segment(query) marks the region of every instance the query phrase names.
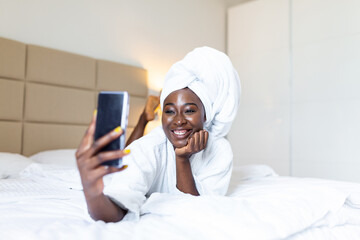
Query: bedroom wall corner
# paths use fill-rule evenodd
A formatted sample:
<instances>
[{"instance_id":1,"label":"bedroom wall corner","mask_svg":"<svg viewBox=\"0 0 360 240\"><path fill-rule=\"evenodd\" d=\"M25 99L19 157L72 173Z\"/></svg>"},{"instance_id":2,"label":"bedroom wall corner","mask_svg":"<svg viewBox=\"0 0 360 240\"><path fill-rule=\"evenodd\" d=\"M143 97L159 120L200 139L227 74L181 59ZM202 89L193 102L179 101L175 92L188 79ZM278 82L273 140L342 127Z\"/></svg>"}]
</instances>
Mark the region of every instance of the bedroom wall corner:
<instances>
[{"instance_id":1,"label":"bedroom wall corner","mask_svg":"<svg viewBox=\"0 0 360 240\"><path fill-rule=\"evenodd\" d=\"M303 177L311 177L360 182L360 175L356 173L360 170L360 116L359 105L360 73L359 69L360 59L360 14L360 2L356 0L342 1L310 0L256 0L229 9L228 52L239 72L243 87L242 103L238 118L234 123L232 132L229 136L239 163L267 163L282 175L286 175L285 168L292 176Z\"/></svg>"}]
</instances>

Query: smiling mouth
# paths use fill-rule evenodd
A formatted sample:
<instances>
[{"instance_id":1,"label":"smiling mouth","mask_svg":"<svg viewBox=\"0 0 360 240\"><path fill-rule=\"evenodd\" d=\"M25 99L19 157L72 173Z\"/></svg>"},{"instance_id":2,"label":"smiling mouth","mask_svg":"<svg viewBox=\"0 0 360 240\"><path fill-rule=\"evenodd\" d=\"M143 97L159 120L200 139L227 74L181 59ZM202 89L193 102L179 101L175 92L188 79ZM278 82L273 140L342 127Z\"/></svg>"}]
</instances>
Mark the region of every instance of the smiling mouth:
<instances>
[{"instance_id":1,"label":"smiling mouth","mask_svg":"<svg viewBox=\"0 0 360 240\"><path fill-rule=\"evenodd\" d=\"M190 134L192 131L190 130L182 129L180 130L171 130L171 131L175 137L180 139L187 138Z\"/></svg>"}]
</instances>

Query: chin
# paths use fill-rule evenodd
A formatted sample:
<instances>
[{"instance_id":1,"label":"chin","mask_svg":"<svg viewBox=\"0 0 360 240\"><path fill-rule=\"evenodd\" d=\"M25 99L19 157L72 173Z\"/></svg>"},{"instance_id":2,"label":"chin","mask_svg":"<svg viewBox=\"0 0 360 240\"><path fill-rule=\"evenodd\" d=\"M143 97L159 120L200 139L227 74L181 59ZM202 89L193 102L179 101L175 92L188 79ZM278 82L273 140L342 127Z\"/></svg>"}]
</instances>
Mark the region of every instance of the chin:
<instances>
[{"instance_id":1,"label":"chin","mask_svg":"<svg viewBox=\"0 0 360 240\"><path fill-rule=\"evenodd\" d=\"M187 139L182 141L178 141L172 142L174 141L171 142L174 148L181 148L185 146L186 146L187 142Z\"/></svg>"}]
</instances>

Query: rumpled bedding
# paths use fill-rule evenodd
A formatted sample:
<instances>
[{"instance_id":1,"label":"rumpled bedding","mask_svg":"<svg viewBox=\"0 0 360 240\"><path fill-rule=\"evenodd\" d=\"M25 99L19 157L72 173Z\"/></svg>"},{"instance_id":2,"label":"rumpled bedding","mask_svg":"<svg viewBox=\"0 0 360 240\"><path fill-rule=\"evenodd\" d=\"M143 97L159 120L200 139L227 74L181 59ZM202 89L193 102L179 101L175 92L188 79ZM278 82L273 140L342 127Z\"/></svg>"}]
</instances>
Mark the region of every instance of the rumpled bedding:
<instances>
[{"instance_id":1,"label":"rumpled bedding","mask_svg":"<svg viewBox=\"0 0 360 240\"><path fill-rule=\"evenodd\" d=\"M244 169L238 171L242 176L233 178L232 187L226 196L205 196L195 197L187 194L175 195L155 193L151 195L141 209L141 217L139 221L124 221L117 223L105 223L101 221L93 221L88 214L77 170L53 165L33 164L23 171L19 179L8 179L0 180L0 239L190 239L352 239L360 239L360 184L345 182L316 179L285 177L278 176L270 171L258 170L260 166L247 167L248 175L244 178Z\"/></svg>"}]
</instances>

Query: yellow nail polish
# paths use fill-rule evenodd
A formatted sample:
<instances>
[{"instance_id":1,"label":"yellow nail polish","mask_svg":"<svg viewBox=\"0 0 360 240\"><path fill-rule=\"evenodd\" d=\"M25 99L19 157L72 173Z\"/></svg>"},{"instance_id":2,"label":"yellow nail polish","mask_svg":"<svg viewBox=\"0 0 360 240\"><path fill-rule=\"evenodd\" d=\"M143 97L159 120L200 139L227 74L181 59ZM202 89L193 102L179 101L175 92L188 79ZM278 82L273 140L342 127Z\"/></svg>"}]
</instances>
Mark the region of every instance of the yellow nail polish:
<instances>
[{"instance_id":1,"label":"yellow nail polish","mask_svg":"<svg viewBox=\"0 0 360 240\"><path fill-rule=\"evenodd\" d=\"M113 130L117 133L118 133L123 129L119 126Z\"/></svg>"},{"instance_id":2,"label":"yellow nail polish","mask_svg":"<svg viewBox=\"0 0 360 240\"><path fill-rule=\"evenodd\" d=\"M94 117L97 113L97 109L96 108L93 112Z\"/></svg>"},{"instance_id":3,"label":"yellow nail polish","mask_svg":"<svg viewBox=\"0 0 360 240\"><path fill-rule=\"evenodd\" d=\"M130 149L126 149L123 151L125 154L129 154L131 152Z\"/></svg>"},{"instance_id":4,"label":"yellow nail polish","mask_svg":"<svg viewBox=\"0 0 360 240\"><path fill-rule=\"evenodd\" d=\"M125 165L124 164L123 169L125 169L129 166L127 165Z\"/></svg>"}]
</instances>

